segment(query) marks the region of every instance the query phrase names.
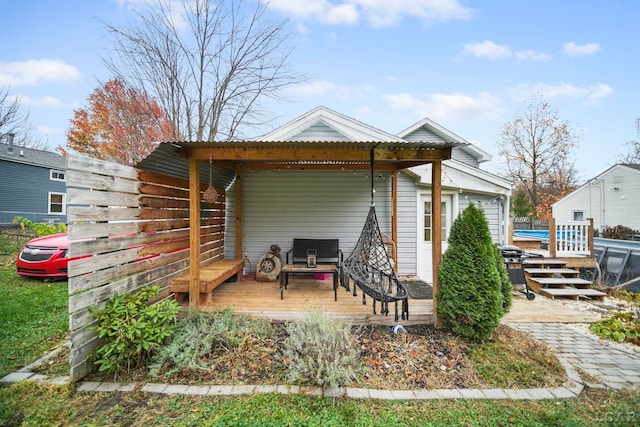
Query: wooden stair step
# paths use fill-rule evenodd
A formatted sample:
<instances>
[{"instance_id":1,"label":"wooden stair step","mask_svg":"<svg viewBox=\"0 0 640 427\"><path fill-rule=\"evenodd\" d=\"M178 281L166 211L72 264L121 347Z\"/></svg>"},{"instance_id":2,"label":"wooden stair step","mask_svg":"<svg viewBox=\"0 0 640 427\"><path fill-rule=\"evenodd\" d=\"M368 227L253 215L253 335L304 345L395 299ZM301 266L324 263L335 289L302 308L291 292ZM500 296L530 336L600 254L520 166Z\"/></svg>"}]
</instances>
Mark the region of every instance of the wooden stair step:
<instances>
[{"instance_id":1,"label":"wooden stair step","mask_svg":"<svg viewBox=\"0 0 640 427\"><path fill-rule=\"evenodd\" d=\"M523 260L522 264L525 266L530 266L534 265L538 266L557 267L563 267L567 264L565 261L552 259L540 258L529 258Z\"/></svg>"},{"instance_id":2,"label":"wooden stair step","mask_svg":"<svg viewBox=\"0 0 640 427\"><path fill-rule=\"evenodd\" d=\"M560 278L538 277L531 277L530 280L538 283L542 285L560 285L583 286L591 286L592 282L579 278Z\"/></svg>"},{"instance_id":3,"label":"wooden stair step","mask_svg":"<svg viewBox=\"0 0 640 427\"><path fill-rule=\"evenodd\" d=\"M570 268L525 268L525 272L531 274L560 274L577 275L581 272Z\"/></svg>"},{"instance_id":4,"label":"wooden stair step","mask_svg":"<svg viewBox=\"0 0 640 427\"><path fill-rule=\"evenodd\" d=\"M559 288L544 288L546 289L541 289L539 293L550 298L561 297L569 297L574 299L578 299L580 297L585 297L594 298L602 301L607 294L603 292L592 289Z\"/></svg>"}]
</instances>

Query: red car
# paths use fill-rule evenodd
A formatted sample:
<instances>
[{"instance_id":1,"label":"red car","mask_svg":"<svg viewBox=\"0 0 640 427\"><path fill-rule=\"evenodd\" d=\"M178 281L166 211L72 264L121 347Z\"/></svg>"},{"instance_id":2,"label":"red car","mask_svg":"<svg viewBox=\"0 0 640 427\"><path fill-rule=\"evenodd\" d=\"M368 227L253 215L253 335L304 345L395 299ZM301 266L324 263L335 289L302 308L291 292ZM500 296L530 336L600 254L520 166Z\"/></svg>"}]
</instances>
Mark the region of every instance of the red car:
<instances>
[{"instance_id":1,"label":"red car","mask_svg":"<svg viewBox=\"0 0 640 427\"><path fill-rule=\"evenodd\" d=\"M69 259L67 256L68 244L68 238L67 233L61 233L37 238L30 241L25 245L18 255L16 263L17 273L23 276L50 279L67 279L67 266Z\"/></svg>"}]
</instances>

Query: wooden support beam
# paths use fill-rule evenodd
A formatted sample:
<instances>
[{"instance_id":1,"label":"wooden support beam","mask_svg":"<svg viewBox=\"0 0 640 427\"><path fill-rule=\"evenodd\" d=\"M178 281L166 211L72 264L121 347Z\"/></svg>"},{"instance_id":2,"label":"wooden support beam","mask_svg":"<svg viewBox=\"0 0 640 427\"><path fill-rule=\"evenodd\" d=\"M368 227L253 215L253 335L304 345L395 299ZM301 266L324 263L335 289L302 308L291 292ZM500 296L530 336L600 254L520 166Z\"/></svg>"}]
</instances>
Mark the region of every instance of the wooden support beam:
<instances>
[{"instance_id":1,"label":"wooden support beam","mask_svg":"<svg viewBox=\"0 0 640 427\"><path fill-rule=\"evenodd\" d=\"M439 289L438 277L439 273L439 267L442 257L442 217L441 213L442 203L442 163L438 161L432 163L432 183L431 202L432 210L431 214L432 224L432 261L433 281L432 285L433 293L433 302L434 324L437 328L441 327L441 320L437 311L437 301L436 296Z\"/></svg>"},{"instance_id":2,"label":"wooden support beam","mask_svg":"<svg viewBox=\"0 0 640 427\"><path fill-rule=\"evenodd\" d=\"M278 148L273 145L249 148L243 147L218 147L184 148L181 154L186 158L204 161L212 158L218 161L249 162L275 162L279 161L300 162L326 161L331 162L345 162L352 161L369 162L369 150L358 148L353 149L343 148L333 148L325 146L294 147ZM435 161L450 158L451 149L433 150L422 150L395 148L376 148L374 162L388 162Z\"/></svg>"},{"instance_id":3,"label":"wooden support beam","mask_svg":"<svg viewBox=\"0 0 640 427\"><path fill-rule=\"evenodd\" d=\"M200 265L200 182L198 162L192 158L189 162L189 195L190 243L189 305L190 310L198 307L199 303Z\"/></svg>"}]
</instances>

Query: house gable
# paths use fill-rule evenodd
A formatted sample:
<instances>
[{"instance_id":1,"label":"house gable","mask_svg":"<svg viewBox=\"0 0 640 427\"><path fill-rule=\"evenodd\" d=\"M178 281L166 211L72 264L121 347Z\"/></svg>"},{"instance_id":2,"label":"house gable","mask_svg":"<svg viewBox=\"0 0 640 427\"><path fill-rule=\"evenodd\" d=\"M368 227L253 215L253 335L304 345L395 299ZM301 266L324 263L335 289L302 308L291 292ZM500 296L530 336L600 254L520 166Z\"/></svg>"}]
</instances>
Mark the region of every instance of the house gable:
<instances>
[{"instance_id":1,"label":"house gable","mask_svg":"<svg viewBox=\"0 0 640 427\"><path fill-rule=\"evenodd\" d=\"M320 106L297 118L264 136L261 140L268 141L394 141L401 142L403 139L322 106Z\"/></svg>"},{"instance_id":2,"label":"house gable","mask_svg":"<svg viewBox=\"0 0 640 427\"><path fill-rule=\"evenodd\" d=\"M408 141L426 141L430 142L453 141L463 144L452 149L452 158L460 161L474 167L478 167L480 163L491 160L491 155L472 144L463 138L427 118L425 118L400 132L396 135Z\"/></svg>"},{"instance_id":3,"label":"house gable","mask_svg":"<svg viewBox=\"0 0 640 427\"><path fill-rule=\"evenodd\" d=\"M636 214L640 208L640 165L628 164L616 164L588 181L577 189L552 205L553 214L556 219L563 220L572 220L575 212L582 212L583 216L594 220L594 228L601 229L606 226L623 225L635 229L640 229L640 217Z\"/></svg>"}]
</instances>

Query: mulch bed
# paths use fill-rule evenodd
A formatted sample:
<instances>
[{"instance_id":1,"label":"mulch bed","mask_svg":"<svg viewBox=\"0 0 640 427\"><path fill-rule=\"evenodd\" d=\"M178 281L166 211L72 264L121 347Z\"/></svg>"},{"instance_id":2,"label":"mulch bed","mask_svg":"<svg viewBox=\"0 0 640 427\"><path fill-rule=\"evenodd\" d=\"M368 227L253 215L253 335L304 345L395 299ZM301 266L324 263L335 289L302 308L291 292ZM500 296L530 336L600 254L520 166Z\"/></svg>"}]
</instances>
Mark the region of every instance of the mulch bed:
<instances>
[{"instance_id":1,"label":"mulch bed","mask_svg":"<svg viewBox=\"0 0 640 427\"><path fill-rule=\"evenodd\" d=\"M492 388L491 382L486 380L475 369L469 353L469 346L443 329L437 329L432 325L405 326L406 333L394 334L389 326L353 326L354 341L359 351L362 369L357 380L348 386L391 390L414 389ZM202 385L206 384L229 385L241 384L264 385L288 384L287 367L282 357L282 347L287 335L283 324L273 323L276 333L273 338L266 340L245 340L239 348L229 350L217 349L209 355L206 370L180 372L169 376L150 378L146 370L140 369L118 381L155 382ZM537 352L550 355L554 352L543 343L535 341L528 335L502 325L493 337L511 344L522 342L528 352ZM565 376L551 373L544 379L544 387L560 386L565 380ZM108 378L93 374L88 380L114 381L113 377Z\"/></svg>"}]
</instances>

